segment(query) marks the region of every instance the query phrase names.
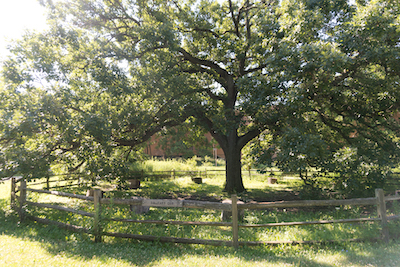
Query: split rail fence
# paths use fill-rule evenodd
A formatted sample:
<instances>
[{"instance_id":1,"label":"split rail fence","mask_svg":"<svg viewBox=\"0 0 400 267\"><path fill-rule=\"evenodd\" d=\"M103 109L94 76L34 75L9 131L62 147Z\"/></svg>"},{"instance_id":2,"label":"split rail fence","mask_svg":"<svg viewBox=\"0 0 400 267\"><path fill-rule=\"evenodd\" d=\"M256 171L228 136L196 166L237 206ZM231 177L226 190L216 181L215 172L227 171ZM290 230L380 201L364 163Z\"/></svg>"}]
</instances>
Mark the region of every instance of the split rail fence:
<instances>
[{"instance_id":1,"label":"split rail fence","mask_svg":"<svg viewBox=\"0 0 400 267\"><path fill-rule=\"evenodd\" d=\"M150 179L175 179L179 177L185 177L189 176L191 177L210 178L225 175L225 169L205 169L203 170L198 170L186 171L178 170L145 172L143 171L131 172L129 179L137 179L142 181ZM49 175L45 178L45 181L41 181L34 184L45 184L47 189L48 190L56 188L60 189L66 187L75 186L89 185L90 183L95 184L96 182L92 182L90 178L83 174L75 173L77 174ZM272 180L278 181L288 179L300 179L297 173L288 173L271 169L265 170L261 173L258 169L251 169L249 170L243 170L242 173L243 177L264 177L270 183L274 183ZM400 187L400 172L393 172L386 180L385 189ZM321 174L316 172L309 172L308 176L317 176ZM336 175L333 173L327 173L324 177L332 177ZM64 185L57 185L60 181L64 183Z\"/></svg>"},{"instance_id":2,"label":"split rail fence","mask_svg":"<svg viewBox=\"0 0 400 267\"><path fill-rule=\"evenodd\" d=\"M21 221L27 218L32 219L40 223L56 225L63 228L77 232L81 232L93 235L95 242L102 242L102 236L107 236L125 238L131 238L139 240L194 244L223 245L237 247L241 245L253 245L287 243L315 243L316 241L289 241L285 242L275 241L239 241L239 228L288 226L345 223L372 222L378 222L381 224L382 238L385 242L389 242L388 220L400 219L400 215L392 216L387 216L386 209L386 202L400 200L400 195L390 196L385 197L382 189L375 189L375 197L339 200L314 200L292 201L269 202L257 203L238 203L236 194L231 196L231 203L221 203L202 201L185 200L163 199L115 199L103 198L101 190L95 189L93 197L57 191L53 191L29 188L24 179L20 179L12 178L11 185L11 207L18 211ZM238 215L239 211L244 209L255 210L277 208L290 208L332 206L341 206L343 205L359 206L372 205L376 205L378 217L369 218L363 218L328 220L296 222L284 222L260 224L239 224ZM101 215L102 204L111 204L124 205L162 207L172 207L194 209L207 209L231 211L232 215L232 222L227 222L173 221L155 220L140 220L113 218L102 218ZM211 240L162 236L140 235L129 233L106 232L101 228L107 220L128 223L161 224L202 226L200 225L231 227L232 235L232 240ZM26 208L28 206L33 206L63 211L77 214L93 218L93 224L91 229L79 226L37 217L29 214ZM87 212L52 204L27 201L27 191L43 194L48 194L57 196L84 200L93 203L94 209L94 213ZM326 241L317 241L321 243Z\"/></svg>"},{"instance_id":3,"label":"split rail fence","mask_svg":"<svg viewBox=\"0 0 400 267\"><path fill-rule=\"evenodd\" d=\"M174 170L162 171L153 171L149 172L141 171L135 171L130 173L131 179L163 179L170 178L175 179L175 178L188 176L205 177L207 178L221 175L225 175L225 169L214 169L194 170L186 171L178 170ZM262 171L255 169L246 170L242 169L242 175L250 177L265 176L273 177L278 178L284 178L288 176L293 177L298 177L298 174L294 173L287 173L280 171L275 171L271 169ZM315 172L310 172L307 174L311 175ZM333 173L328 175L334 175ZM317 172L314 173L317 174Z\"/></svg>"}]
</instances>

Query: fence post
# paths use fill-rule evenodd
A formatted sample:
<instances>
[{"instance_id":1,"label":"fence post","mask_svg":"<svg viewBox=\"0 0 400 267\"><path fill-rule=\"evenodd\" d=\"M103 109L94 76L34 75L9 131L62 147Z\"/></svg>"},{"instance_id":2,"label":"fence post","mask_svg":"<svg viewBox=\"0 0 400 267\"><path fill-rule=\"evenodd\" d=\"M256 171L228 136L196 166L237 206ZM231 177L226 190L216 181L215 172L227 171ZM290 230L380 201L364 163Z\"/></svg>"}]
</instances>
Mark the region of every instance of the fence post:
<instances>
[{"instance_id":1,"label":"fence post","mask_svg":"<svg viewBox=\"0 0 400 267\"><path fill-rule=\"evenodd\" d=\"M233 238L232 243L234 247L234 248L238 248L238 215L237 200L237 196L238 195L234 194L232 196L231 194L232 205L231 203L232 209L232 230Z\"/></svg>"},{"instance_id":2,"label":"fence post","mask_svg":"<svg viewBox=\"0 0 400 267\"><path fill-rule=\"evenodd\" d=\"M48 173L46 176L46 190L50 190L50 176Z\"/></svg>"},{"instance_id":3,"label":"fence post","mask_svg":"<svg viewBox=\"0 0 400 267\"><path fill-rule=\"evenodd\" d=\"M95 210L94 220L93 233L95 237L95 240L93 240L97 243L102 241L101 230L102 232L100 221L101 205L102 191L98 189L95 189L94 192L94 212Z\"/></svg>"},{"instance_id":4,"label":"fence post","mask_svg":"<svg viewBox=\"0 0 400 267\"><path fill-rule=\"evenodd\" d=\"M389 233L387 225L386 205L386 202L385 202L383 189L377 189L376 188L375 193L377 200L377 209L378 217L382 218L381 219L382 234L384 242L388 243L389 241Z\"/></svg>"},{"instance_id":5,"label":"fence post","mask_svg":"<svg viewBox=\"0 0 400 267\"><path fill-rule=\"evenodd\" d=\"M16 192L16 178L12 177L11 180L11 191L10 206L12 210L15 210L15 206Z\"/></svg>"},{"instance_id":6,"label":"fence post","mask_svg":"<svg viewBox=\"0 0 400 267\"><path fill-rule=\"evenodd\" d=\"M20 193L19 198L19 209L18 211L20 219L20 222L23 222L25 218L25 213L24 206L26 202L26 182L25 178L21 178L20 182L19 193Z\"/></svg>"}]
</instances>

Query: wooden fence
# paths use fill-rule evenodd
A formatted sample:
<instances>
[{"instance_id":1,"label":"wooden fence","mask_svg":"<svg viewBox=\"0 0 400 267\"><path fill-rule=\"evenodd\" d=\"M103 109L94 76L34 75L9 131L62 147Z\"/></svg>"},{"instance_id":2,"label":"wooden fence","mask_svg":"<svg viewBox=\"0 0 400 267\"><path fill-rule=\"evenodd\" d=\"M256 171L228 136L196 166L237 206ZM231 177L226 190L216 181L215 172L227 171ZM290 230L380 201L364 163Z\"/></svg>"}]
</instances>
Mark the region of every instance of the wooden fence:
<instances>
[{"instance_id":1,"label":"wooden fence","mask_svg":"<svg viewBox=\"0 0 400 267\"><path fill-rule=\"evenodd\" d=\"M130 178L143 180L144 179L163 179L170 178L174 179L180 177L184 177L188 176L193 177L207 177L224 174L225 170L223 169L210 169L185 171L172 169L174 170L166 171L156 171L146 172L142 170L142 171L131 172L130 174Z\"/></svg>"},{"instance_id":2,"label":"wooden fence","mask_svg":"<svg viewBox=\"0 0 400 267\"><path fill-rule=\"evenodd\" d=\"M164 171L150 171L152 172L139 171L131 172L130 174L131 178L136 179L158 179L173 178L189 176L194 177L207 177L205 178L221 175L225 175L225 169L214 169L194 170L186 171L178 170L174 170ZM271 170L273 169L261 171L257 169L251 169L247 170L243 169L242 171L242 175L247 177L266 176L280 178L284 178L289 176L292 177L297 177L300 176L296 173L289 173L276 170ZM310 172L307 174L312 175L318 172Z\"/></svg>"},{"instance_id":3,"label":"wooden fence","mask_svg":"<svg viewBox=\"0 0 400 267\"><path fill-rule=\"evenodd\" d=\"M386 202L391 201L400 200L400 195L390 196L385 197L382 189L375 189L376 197L340 200L314 200L292 201L269 202L257 203L238 203L236 194L231 196L231 203L221 203L202 201L165 199L115 199L103 198L100 190L94 190L94 197L56 191L35 189L27 187L25 180L12 178L11 185L11 207L19 212L20 220L23 221L26 217L45 224L52 224L70 230L94 235L95 242L102 242L102 236L139 239L137 240L169 242L192 244L224 245L229 246L269 244L288 243L314 243L315 241L289 241L285 242L275 241L239 241L239 228L288 226L364 222L380 222L382 231L382 238L385 242L389 242L389 234L387 225L388 220L399 219L400 215L388 217L386 211ZM376 205L378 217L370 218L364 218L295 222L284 222L261 224L239 224L238 217L238 211L245 209L250 210L278 208L290 208L332 206L341 206L343 205L360 206L369 205ZM193 209L206 209L232 211L232 222L216 222L139 220L115 218L101 218L101 213L102 205L111 203L119 205L129 205L159 207L175 207ZM232 235L232 240L210 240L161 236L140 235L128 233L104 232L101 226L108 221L113 221L129 223L161 224L182 225L193 225L223 226L231 227ZM92 229L33 216L26 211L26 206L33 206L63 211L77 214L93 218L93 222ZM41 194L49 194L64 197L84 200L93 203L94 213L87 212L52 204L41 203L28 201L26 197L27 191L34 192ZM318 242L328 242L326 241L316 241Z\"/></svg>"},{"instance_id":4,"label":"wooden fence","mask_svg":"<svg viewBox=\"0 0 400 267\"><path fill-rule=\"evenodd\" d=\"M142 171L135 172L131 172L129 179L147 180L158 179L174 179L180 177L192 177L211 178L216 176L225 175L225 169L205 169L203 170L184 171L180 170L146 172ZM91 178L84 174L63 174L54 176L50 175L46 176L45 181L38 182L34 184L45 184L47 189L48 190L58 188L58 189L66 187L88 185L96 183L91 181ZM272 169L265 170L261 173L258 169L252 169L248 170L243 170L242 173L244 178L264 177L267 182L272 183L288 179L300 179L298 174L279 171ZM394 172L386 179L384 187L387 190L400 187L400 172ZM332 173L328 173L323 176L326 178L331 178L336 175ZM317 176L322 174L315 172L309 172L308 176ZM63 185L56 185L60 182L67 183Z\"/></svg>"},{"instance_id":5,"label":"wooden fence","mask_svg":"<svg viewBox=\"0 0 400 267\"><path fill-rule=\"evenodd\" d=\"M39 181L32 182L29 184L30 186L37 185L41 185L48 190L57 188L58 189L71 187L76 186L88 186L91 184L91 180L81 174L73 174L75 175L67 174L64 174L60 175L50 176L50 175L43 179L38 179Z\"/></svg>"}]
</instances>

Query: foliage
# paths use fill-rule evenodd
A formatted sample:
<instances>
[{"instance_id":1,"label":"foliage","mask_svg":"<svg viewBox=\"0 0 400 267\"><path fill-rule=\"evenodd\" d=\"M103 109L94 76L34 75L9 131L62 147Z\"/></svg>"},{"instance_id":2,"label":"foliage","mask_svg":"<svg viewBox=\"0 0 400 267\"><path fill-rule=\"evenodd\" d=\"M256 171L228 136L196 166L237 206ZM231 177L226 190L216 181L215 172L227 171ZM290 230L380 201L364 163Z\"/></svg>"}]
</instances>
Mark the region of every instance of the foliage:
<instances>
[{"instance_id":1,"label":"foliage","mask_svg":"<svg viewBox=\"0 0 400 267\"><path fill-rule=\"evenodd\" d=\"M369 197L374 195L375 188L383 188L388 175L392 168L389 160L383 163L378 163L383 157L377 157L375 151L364 151L360 153L356 147L345 147L333 149L334 145L328 145L325 141L321 139L321 135L305 134L300 132L296 129L292 128L276 139L274 145L266 147L266 143L260 143L251 150L251 157L257 157L256 166L260 168L265 168L275 166L284 172L297 173L304 183L304 187L302 193L305 197L314 199L320 197L324 197L323 188L328 188L339 193L343 197ZM336 174L334 179L327 184L321 184L320 177L329 172Z\"/></svg>"},{"instance_id":2,"label":"foliage","mask_svg":"<svg viewBox=\"0 0 400 267\"><path fill-rule=\"evenodd\" d=\"M383 186L388 168L396 166L399 161L398 82L399 69L395 62L399 57L399 5L394 2L369 1L355 5L349 17L341 17L345 20L339 24L331 23L332 28L319 32L320 36L326 34L325 38L317 39L311 38L307 44L303 44L296 55L298 73L289 85L295 89L288 98L292 113L285 126L273 140L273 145L262 149L258 146L253 152L261 165L275 163L277 167L285 171L293 171L304 175L307 171L334 172L338 173L334 189L346 196L363 196L373 194L373 188ZM315 8L316 3L313 2L315 12L312 16L316 18L324 11L322 7ZM306 176L305 183L311 185L310 191L315 183Z\"/></svg>"},{"instance_id":3,"label":"foliage","mask_svg":"<svg viewBox=\"0 0 400 267\"><path fill-rule=\"evenodd\" d=\"M70 171L81 169L95 177L118 179L126 174L131 153L156 133L184 124L209 132L224 151L226 159L226 190L231 193L244 191L241 173L241 152L243 147L262 133L268 133L280 154L280 164L285 168L301 171L312 166L323 169L334 153L343 147L356 148L360 159L369 158L365 163L372 166L394 164L399 160L399 124L394 117L399 110L399 36L399 1L304 1L266 1L262 0L224 1L163 1L49 0L41 2L49 9L50 30L42 33L27 33L23 39L10 45L12 54L3 64L4 83L0 92L0 112L1 172L6 175L20 173L27 177L34 177L46 172L54 164L63 164ZM299 134L290 148L290 140L295 133ZM324 147L330 151L325 156Z\"/></svg>"},{"instance_id":4,"label":"foliage","mask_svg":"<svg viewBox=\"0 0 400 267\"><path fill-rule=\"evenodd\" d=\"M356 149L345 148L340 150L336 153L334 162L336 166L336 170L339 175L335 181L334 188L340 192L345 197L369 197L374 196L374 192L375 188L383 188L390 170L387 166L383 166L373 163L373 161L358 154Z\"/></svg>"}]
</instances>

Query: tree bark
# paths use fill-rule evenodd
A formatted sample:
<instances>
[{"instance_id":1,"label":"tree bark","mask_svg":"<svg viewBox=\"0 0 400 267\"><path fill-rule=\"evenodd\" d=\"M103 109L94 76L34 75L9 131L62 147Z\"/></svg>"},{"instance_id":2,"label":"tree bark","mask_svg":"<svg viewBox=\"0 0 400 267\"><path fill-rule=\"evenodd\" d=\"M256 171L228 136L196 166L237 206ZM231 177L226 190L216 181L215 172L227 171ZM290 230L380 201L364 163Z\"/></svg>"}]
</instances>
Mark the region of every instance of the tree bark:
<instances>
[{"instance_id":1,"label":"tree bark","mask_svg":"<svg viewBox=\"0 0 400 267\"><path fill-rule=\"evenodd\" d=\"M227 137L227 146L223 149L225 154L226 166L226 176L225 191L231 194L234 193L239 193L245 191L242 179L241 166L241 152L242 146L238 144L238 136L236 130L232 130Z\"/></svg>"}]
</instances>

